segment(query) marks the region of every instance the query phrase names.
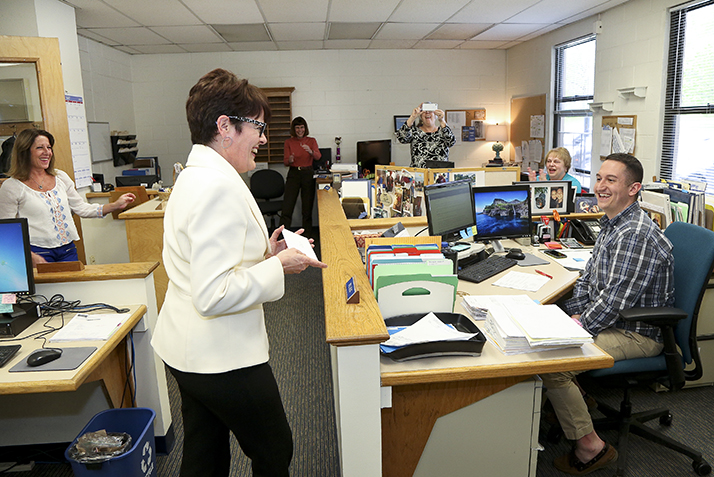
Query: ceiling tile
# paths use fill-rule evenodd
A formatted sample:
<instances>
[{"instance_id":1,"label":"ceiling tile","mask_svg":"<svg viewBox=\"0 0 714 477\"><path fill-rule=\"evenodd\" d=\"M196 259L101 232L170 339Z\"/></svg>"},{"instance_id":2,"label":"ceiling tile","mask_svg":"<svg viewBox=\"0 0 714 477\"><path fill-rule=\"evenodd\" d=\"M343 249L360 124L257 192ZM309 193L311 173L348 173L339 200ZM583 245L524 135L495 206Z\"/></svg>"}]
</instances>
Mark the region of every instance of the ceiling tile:
<instances>
[{"instance_id":1,"label":"ceiling tile","mask_svg":"<svg viewBox=\"0 0 714 477\"><path fill-rule=\"evenodd\" d=\"M152 27L151 30L174 43L221 43L221 38L212 29L207 26L199 25L193 26L170 26Z\"/></svg>"},{"instance_id":2,"label":"ceiling tile","mask_svg":"<svg viewBox=\"0 0 714 477\"><path fill-rule=\"evenodd\" d=\"M256 42L243 42L229 43L229 46L235 51L273 51L277 50L277 46L271 41L258 41Z\"/></svg>"},{"instance_id":3,"label":"ceiling tile","mask_svg":"<svg viewBox=\"0 0 714 477\"><path fill-rule=\"evenodd\" d=\"M575 15L580 11L592 8L603 2L600 0L584 0L572 1L552 0L542 0L507 20L508 23L555 23L565 18Z\"/></svg>"},{"instance_id":4,"label":"ceiling tile","mask_svg":"<svg viewBox=\"0 0 714 477\"><path fill-rule=\"evenodd\" d=\"M475 40L516 40L531 33L547 26L543 24L498 24L473 38Z\"/></svg>"},{"instance_id":5,"label":"ceiling tile","mask_svg":"<svg viewBox=\"0 0 714 477\"><path fill-rule=\"evenodd\" d=\"M102 0L105 2L141 24L145 26L174 25L186 25L201 24L200 20L178 0Z\"/></svg>"},{"instance_id":6,"label":"ceiling tile","mask_svg":"<svg viewBox=\"0 0 714 477\"><path fill-rule=\"evenodd\" d=\"M325 23L318 22L314 23L272 23L267 26L274 41L312 40L322 41L325 36Z\"/></svg>"},{"instance_id":7,"label":"ceiling tile","mask_svg":"<svg viewBox=\"0 0 714 477\"><path fill-rule=\"evenodd\" d=\"M91 39L98 42L106 44L112 46L116 46L121 45L121 43L110 39L99 34L94 31L85 29L78 29L77 32L78 35Z\"/></svg>"},{"instance_id":8,"label":"ceiling tile","mask_svg":"<svg viewBox=\"0 0 714 477\"><path fill-rule=\"evenodd\" d=\"M155 54L178 53L186 53L186 51L177 45L172 45L168 44L166 45L140 45L134 46L135 49L144 54Z\"/></svg>"},{"instance_id":9,"label":"ceiling tile","mask_svg":"<svg viewBox=\"0 0 714 477\"><path fill-rule=\"evenodd\" d=\"M232 51L232 48L225 43L191 43L187 44L179 44L179 46L189 52L195 53L202 52L213 52Z\"/></svg>"},{"instance_id":10,"label":"ceiling tile","mask_svg":"<svg viewBox=\"0 0 714 477\"><path fill-rule=\"evenodd\" d=\"M120 44L129 45L145 45L168 44L170 42L145 27L133 27L131 28L112 28L90 29L88 30L107 38Z\"/></svg>"},{"instance_id":11,"label":"ceiling tile","mask_svg":"<svg viewBox=\"0 0 714 477\"><path fill-rule=\"evenodd\" d=\"M212 25L215 30L228 42L248 42L269 41L270 39L264 24L229 25Z\"/></svg>"},{"instance_id":12,"label":"ceiling tile","mask_svg":"<svg viewBox=\"0 0 714 477\"><path fill-rule=\"evenodd\" d=\"M323 41L290 41L288 42L276 42L279 50L318 50L323 49L324 43Z\"/></svg>"},{"instance_id":13,"label":"ceiling tile","mask_svg":"<svg viewBox=\"0 0 714 477\"><path fill-rule=\"evenodd\" d=\"M231 0L229 3L224 0L181 0L201 21L207 24L219 23L222 24L239 24L262 23L264 19L257 5L255 0Z\"/></svg>"},{"instance_id":14,"label":"ceiling tile","mask_svg":"<svg viewBox=\"0 0 714 477\"><path fill-rule=\"evenodd\" d=\"M113 8L101 2L94 0L72 0L71 5L75 7L77 26L82 28L99 27L122 27L139 26L139 24Z\"/></svg>"},{"instance_id":15,"label":"ceiling tile","mask_svg":"<svg viewBox=\"0 0 714 477\"><path fill-rule=\"evenodd\" d=\"M421 40L415 44L414 48L423 49L452 49L457 47L464 42L461 40Z\"/></svg>"},{"instance_id":16,"label":"ceiling tile","mask_svg":"<svg viewBox=\"0 0 714 477\"><path fill-rule=\"evenodd\" d=\"M477 41L471 40L463 43L457 48L462 49L496 49L509 42L503 41Z\"/></svg>"},{"instance_id":17,"label":"ceiling tile","mask_svg":"<svg viewBox=\"0 0 714 477\"><path fill-rule=\"evenodd\" d=\"M388 20L392 22L414 22L418 23L433 22L442 22L448 19L469 3L469 0L403 0Z\"/></svg>"},{"instance_id":18,"label":"ceiling tile","mask_svg":"<svg viewBox=\"0 0 714 477\"><path fill-rule=\"evenodd\" d=\"M392 13L399 3L399 0L331 0L328 20L332 22L382 22L389 18Z\"/></svg>"},{"instance_id":19,"label":"ceiling tile","mask_svg":"<svg viewBox=\"0 0 714 477\"><path fill-rule=\"evenodd\" d=\"M426 38L437 40L443 39L448 40L466 40L471 38L491 27L493 24L466 24L455 23L451 24L445 24L441 26Z\"/></svg>"},{"instance_id":20,"label":"ceiling tile","mask_svg":"<svg viewBox=\"0 0 714 477\"><path fill-rule=\"evenodd\" d=\"M381 40L422 39L438 27L439 23L392 23L390 22L383 25L382 29L377 34L375 38Z\"/></svg>"},{"instance_id":21,"label":"ceiling tile","mask_svg":"<svg viewBox=\"0 0 714 477\"><path fill-rule=\"evenodd\" d=\"M417 41L416 39L404 40L372 40L369 46L370 49L408 49L412 48Z\"/></svg>"},{"instance_id":22,"label":"ceiling tile","mask_svg":"<svg viewBox=\"0 0 714 477\"><path fill-rule=\"evenodd\" d=\"M474 0L448 20L448 22L469 23L500 23L519 13L540 0L511 0L498 2L490 0Z\"/></svg>"},{"instance_id":23,"label":"ceiling tile","mask_svg":"<svg viewBox=\"0 0 714 477\"><path fill-rule=\"evenodd\" d=\"M126 53L131 54L141 54L141 52L132 47L124 46L117 46L115 48Z\"/></svg>"},{"instance_id":24,"label":"ceiling tile","mask_svg":"<svg viewBox=\"0 0 714 477\"><path fill-rule=\"evenodd\" d=\"M256 0L264 16L266 22L270 23L305 22L323 22L327 21L327 16L328 0L304 0L296 1L274 0Z\"/></svg>"},{"instance_id":25,"label":"ceiling tile","mask_svg":"<svg viewBox=\"0 0 714 477\"><path fill-rule=\"evenodd\" d=\"M369 47L370 40L357 40L338 39L334 40L325 40L324 45L325 49L365 49Z\"/></svg>"},{"instance_id":26,"label":"ceiling tile","mask_svg":"<svg viewBox=\"0 0 714 477\"><path fill-rule=\"evenodd\" d=\"M371 40L381 24L379 23L348 23L332 22L330 25L328 39L332 40L349 39L358 39Z\"/></svg>"}]
</instances>

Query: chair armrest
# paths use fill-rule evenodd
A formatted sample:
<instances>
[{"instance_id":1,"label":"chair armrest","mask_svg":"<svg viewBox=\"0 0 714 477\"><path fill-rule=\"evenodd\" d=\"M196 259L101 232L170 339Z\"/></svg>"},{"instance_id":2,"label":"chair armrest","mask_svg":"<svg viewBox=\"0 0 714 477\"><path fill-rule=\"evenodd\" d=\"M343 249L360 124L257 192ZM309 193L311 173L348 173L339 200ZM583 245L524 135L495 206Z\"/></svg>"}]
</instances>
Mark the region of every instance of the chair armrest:
<instances>
[{"instance_id":1,"label":"chair armrest","mask_svg":"<svg viewBox=\"0 0 714 477\"><path fill-rule=\"evenodd\" d=\"M647 324L661 328L664 344L664 354L669 376L669 386L670 390L682 389L685 381L684 370L681 356L678 351L674 334L674 329L678 321L687 318L688 314L680 309L672 307L644 307L642 308L634 308L620 311L619 316L626 321L640 321Z\"/></svg>"},{"instance_id":2,"label":"chair armrest","mask_svg":"<svg viewBox=\"0 0 714 477\"><path fill-rule=\"evenodd\" d=\"M682 319L687 318L688 314L679 308L669 307L643 307L639 308L633 308L619 311L619 315L625 322L634 321L640 321L647 324L660 327L667 326L674 326Z\"/></svg>"}]
</instances>

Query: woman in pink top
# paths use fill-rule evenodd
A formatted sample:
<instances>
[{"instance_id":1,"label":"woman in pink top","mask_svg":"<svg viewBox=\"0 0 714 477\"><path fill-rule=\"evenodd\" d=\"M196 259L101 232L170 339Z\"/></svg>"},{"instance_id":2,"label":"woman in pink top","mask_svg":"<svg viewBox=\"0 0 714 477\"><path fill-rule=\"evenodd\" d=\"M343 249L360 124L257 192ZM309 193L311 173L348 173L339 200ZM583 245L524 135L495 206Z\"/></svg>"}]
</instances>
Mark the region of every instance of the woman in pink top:
<instances>
[{"instance_id":1,"label":"woman in pink top","mask_svg":"<svg viewBox=\"0 0 714 477\"><path fill-rule=\"evenodd\" d=\"M313 161L319 160L321 156L316 139L308 137L309 131L307 123L303 117L295 117L291 124L291 137L284 142L284 164L289 167L285 186L284 201L280 224L286 227L291 226L293 212L299 192L302 200L302 226L305 230L304 234L308 236L312 234L312 212L315 195L315 187Z\"/></svg>"}]
</instances>

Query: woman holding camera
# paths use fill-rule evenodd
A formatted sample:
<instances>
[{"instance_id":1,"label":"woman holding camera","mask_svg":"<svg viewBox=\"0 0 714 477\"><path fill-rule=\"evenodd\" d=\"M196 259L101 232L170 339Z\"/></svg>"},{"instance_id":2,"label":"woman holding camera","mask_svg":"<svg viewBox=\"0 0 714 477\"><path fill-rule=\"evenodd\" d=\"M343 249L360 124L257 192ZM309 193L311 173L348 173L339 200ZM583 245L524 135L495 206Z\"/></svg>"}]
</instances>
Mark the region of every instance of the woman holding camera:
<instances>
[{"instance_id":1,"label":"woman holding camera","mask_svg":"<svg viewBox=\"0 0 714 477\"><path fill-rule=\"evenodd\" d=\"M409 118L396 133L397 140L403 144L409 143L411 154L411 167L423 168L427 160L447 161L450 147L454 145L456 141L454 134L446 122L443 111L436 108L434 103L424 102L414 109Z\"/></svg>"}]
</instances>

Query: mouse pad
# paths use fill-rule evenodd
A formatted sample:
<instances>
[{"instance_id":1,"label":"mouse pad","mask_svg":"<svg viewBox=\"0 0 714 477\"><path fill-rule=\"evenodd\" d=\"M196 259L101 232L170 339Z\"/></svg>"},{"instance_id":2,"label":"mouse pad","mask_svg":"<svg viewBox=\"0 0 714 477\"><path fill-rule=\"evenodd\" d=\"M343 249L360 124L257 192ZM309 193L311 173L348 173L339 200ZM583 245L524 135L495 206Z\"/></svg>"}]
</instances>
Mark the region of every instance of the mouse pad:
<instances>
[{"instance_id":1,"label":"mouse pad","mask_svg":"<svg viewBox=\"0 0 714 477\"><path fill-rule=\"evenodd\" d=\"M525 257L523 260L519 260L517 264L518 265L523 267L527 266L542 265L551 263L547 260L528 253L524 253Z\"/></svg>"},{"instance_id":2,"label":"mouse pad","mask_svg":"<svg viewBox=\"0 0 714 477\"><path fill-rule=\"evenodd\" d=\"M80 366L83 362L97 350L97 347L72 347L70 348L61 348L63 351L61 357L53 361L39 366L33 367L27 366L26 357L7 371L12 372L52 371L73 370Z\"/></svg>"}]
</instances>

